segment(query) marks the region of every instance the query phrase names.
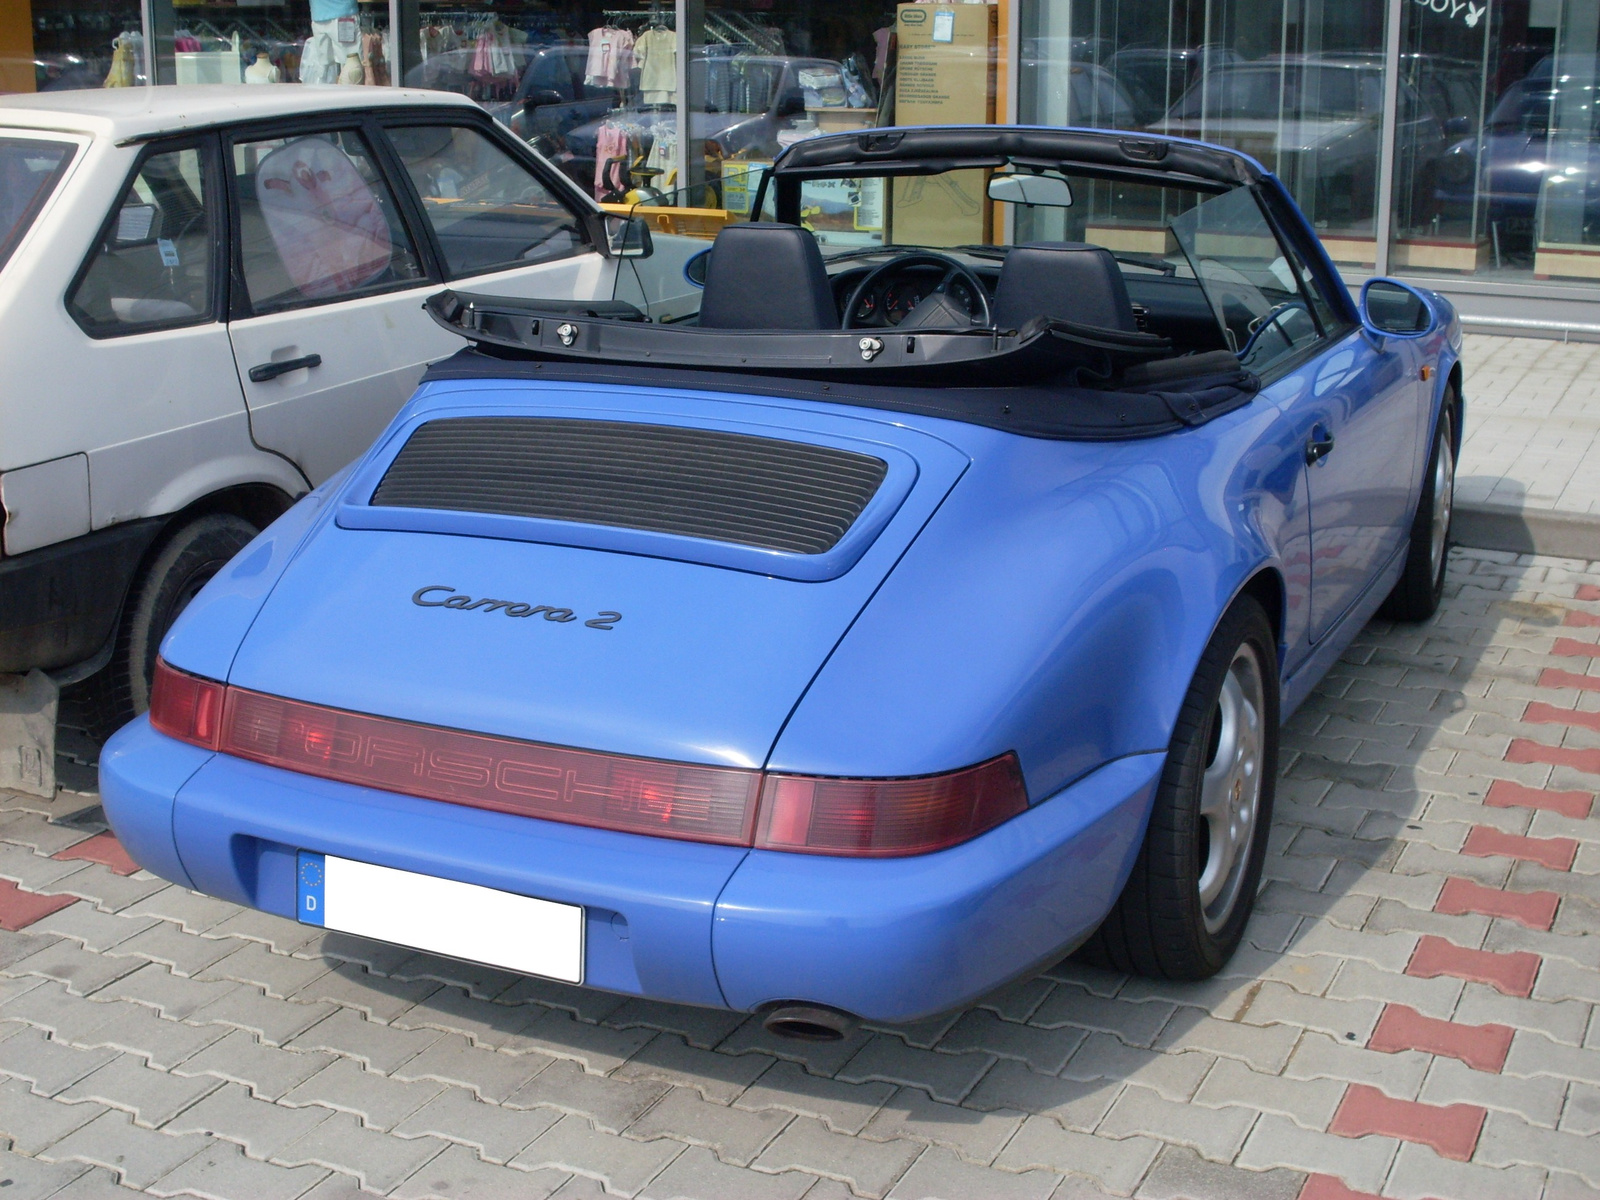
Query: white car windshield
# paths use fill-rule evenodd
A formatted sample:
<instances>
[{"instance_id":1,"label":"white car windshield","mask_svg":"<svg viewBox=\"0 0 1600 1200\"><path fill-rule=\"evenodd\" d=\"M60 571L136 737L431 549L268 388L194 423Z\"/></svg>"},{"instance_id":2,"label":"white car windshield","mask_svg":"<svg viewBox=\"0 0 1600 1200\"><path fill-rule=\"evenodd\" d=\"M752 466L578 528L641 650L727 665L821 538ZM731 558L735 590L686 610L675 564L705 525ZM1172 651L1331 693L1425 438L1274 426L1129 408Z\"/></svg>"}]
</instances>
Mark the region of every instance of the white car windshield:
<instances>
[{"instance_id":1,"label":"white car windshield","mask_svg":"<svg viewBox=\"0 0 1600 1200\"><path fill-rule=\"evenodd\" d=\"M68 143L0 135L0 269L4 266L62 175L76 147Z\"/></svg>"}]
</instances>

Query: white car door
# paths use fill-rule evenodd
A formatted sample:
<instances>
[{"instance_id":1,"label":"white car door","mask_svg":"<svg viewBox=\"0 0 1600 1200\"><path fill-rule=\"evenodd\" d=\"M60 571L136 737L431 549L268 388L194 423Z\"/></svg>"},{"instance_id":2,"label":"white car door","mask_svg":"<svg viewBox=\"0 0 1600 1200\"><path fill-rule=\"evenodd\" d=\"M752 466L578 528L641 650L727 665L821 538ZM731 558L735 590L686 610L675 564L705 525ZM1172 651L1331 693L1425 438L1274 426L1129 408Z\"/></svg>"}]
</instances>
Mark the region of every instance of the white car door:
<instances>
[{"instance_id":1,"label":"white car door","mask_svg":"<svg viewBox=\"0 0 1600 1200\"><path fill-rule=\"evenodd\" d=\"M458 125L418 126L443 131L447 154L421 155L406 129L396 130L407 176L455 188L454 195L418 199L383 171L385 133L371 122L232 138L226 151L233 197L236 294L229 331L256 443L294 461L315 485L363 452L408 397L428 363L461 349L461 340L434 324L421 302L448 280L451 286L560 298L610 297L611 263L584 244L581 223L528 168L483 134L467 116ZM456 231L458 225L489 231L476 239ZM516 246L518 221L535 227Z\"/></svg>"}]
</instances>

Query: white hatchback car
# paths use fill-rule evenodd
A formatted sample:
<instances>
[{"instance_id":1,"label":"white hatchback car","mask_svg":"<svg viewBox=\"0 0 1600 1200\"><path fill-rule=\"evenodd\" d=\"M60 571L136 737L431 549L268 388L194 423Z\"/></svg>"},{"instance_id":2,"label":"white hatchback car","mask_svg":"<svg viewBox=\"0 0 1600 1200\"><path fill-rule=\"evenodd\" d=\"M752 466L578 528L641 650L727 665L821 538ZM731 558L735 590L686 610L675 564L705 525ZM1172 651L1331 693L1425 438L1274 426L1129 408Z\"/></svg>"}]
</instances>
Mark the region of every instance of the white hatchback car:
<instances>
[{"instance_id":1,"label":"white hatchback car","mask_svg":"<svg viewBox=\"0 0 1600 1200\"><path fill-rule=\"evenodd\" d=\"M166 627L206 580L289 503L358 455L410 394L426 364L462 346L423 312L422 299L442 286L540 298L611 300L621 254L649 253L648 235L631 237L557 171L465 97L397 88L160 87L0 97L0 497L6 510L0 572L0 672L53 671L61 682L95 675L101 724L109 727L143 709L155 653ZM630 287L641 283L639 264L627 265Z\"/></svg>"}]
</instances>

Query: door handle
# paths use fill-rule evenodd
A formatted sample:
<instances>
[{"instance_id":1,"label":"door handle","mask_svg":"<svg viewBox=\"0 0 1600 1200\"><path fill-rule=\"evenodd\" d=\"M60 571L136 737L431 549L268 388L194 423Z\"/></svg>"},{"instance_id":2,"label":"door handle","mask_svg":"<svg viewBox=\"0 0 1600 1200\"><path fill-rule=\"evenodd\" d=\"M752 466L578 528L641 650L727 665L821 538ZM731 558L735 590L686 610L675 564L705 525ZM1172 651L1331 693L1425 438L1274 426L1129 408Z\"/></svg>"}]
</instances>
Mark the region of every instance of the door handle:
<instances>
[{"instance_id":1,"label":"door handle","mask_svg":"<svg viewBox=\"0 0 1600 1200\"><path fill-rule=\"evenodd\" d=\"M248 376L252 382L263 383L295 370L318 367L322 361L320 354L312 353L297 358L260 364L249 369Z\"/></svg>"},{"instance_id":2,"label":"door handle","mask_svg":"<svg viewBox=\"0 0 1600 1200\"><path fill-rule=\"evenodd\" d=\"M1325 430L1319 427L1313 431L1312 435L1308 438L1305 448L1305 460L1308 466L1313 465L1332 452L1336 441L1333 436Z\"/></svg>"}]
</instances>

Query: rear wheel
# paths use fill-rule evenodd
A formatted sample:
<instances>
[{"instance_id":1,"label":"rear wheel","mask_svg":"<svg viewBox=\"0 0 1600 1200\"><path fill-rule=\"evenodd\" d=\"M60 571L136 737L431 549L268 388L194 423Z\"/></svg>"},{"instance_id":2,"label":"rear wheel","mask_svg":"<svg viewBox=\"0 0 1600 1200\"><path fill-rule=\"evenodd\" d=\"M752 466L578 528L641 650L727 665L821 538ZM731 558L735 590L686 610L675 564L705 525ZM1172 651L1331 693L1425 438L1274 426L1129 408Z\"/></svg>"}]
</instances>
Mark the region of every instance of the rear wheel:
<instances>
[{"instance_id":1,"label":"rear wheel","mask_svg":"<svg viewBox=\"0 0 1600 1200\"><path fill-rule=\"evenodd\" d=\"M1174 731L1143 846L1126 885L1111 913L1084 949L1083 957L1100 965L1157 978L1193 981L1211 976L1225 964L1241 940L1258 888L1271 814L1277 761L1278 708L1276 639L1263 608L1251 597L1240 597L1224 616L1199 663Z\"/></svg>"},{"instance_id":2,"label":"rear wheel","mask_svg":"<svg viewBox=\"0 0 1600 1200\"><path fill-rule=\"evenodd\" d=\"M1447 570L1449 538L1452 521L1455 472L1454 431L1455 396L1453 387L1447 389L1422 493L1409 536L1409 548L1403 574L1379 611L1379 616L1390 620L1414 622L1426 620L1435 613L1442 597Z\"/></svg>"},{"instance_id":3,"label":"rear wheel","mask_svg":"<svg viewBox=\"0 0 1600 1200\"><path fill-rule=\"evenodd\" d=\"M102 739L148 708L151 681L158 649L168 629L201 589L237 552L256 536L257 529L242 518L228 514L213 513L185 522L169 534L131 587L124 609L112 658L106 667L84 684L79 708L91 734Z\"/></svg>"}]
</instances>

